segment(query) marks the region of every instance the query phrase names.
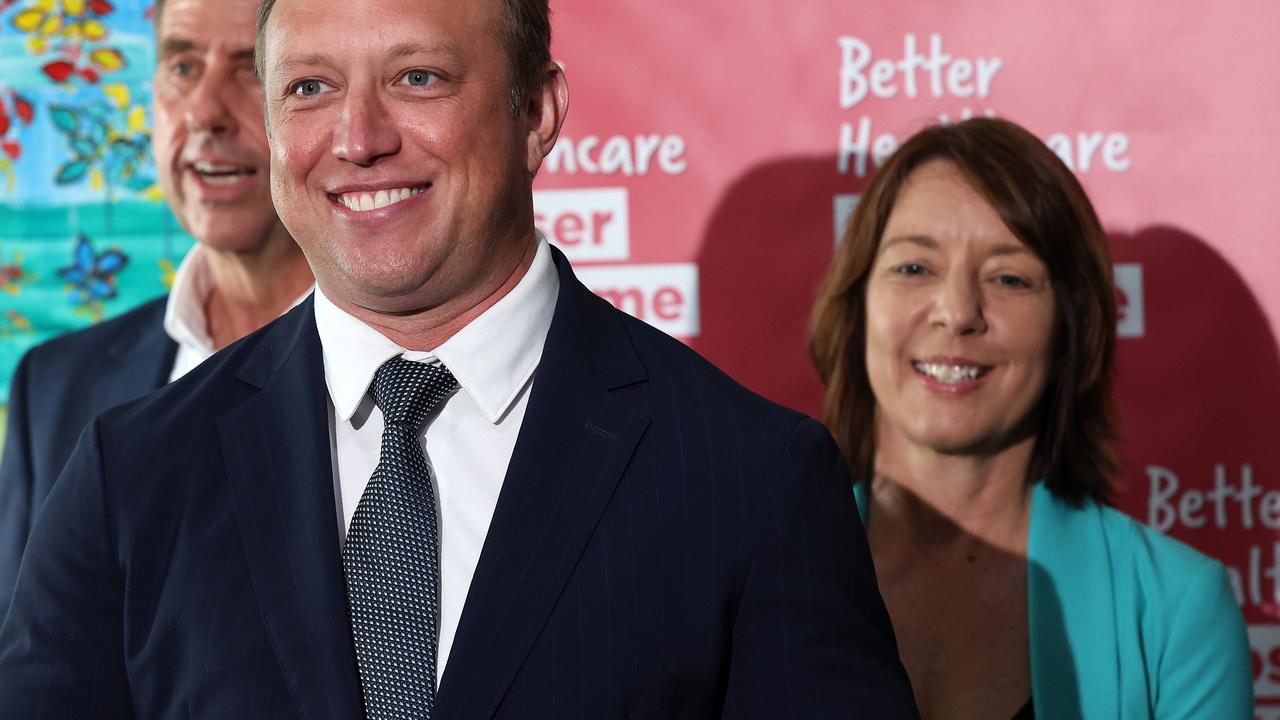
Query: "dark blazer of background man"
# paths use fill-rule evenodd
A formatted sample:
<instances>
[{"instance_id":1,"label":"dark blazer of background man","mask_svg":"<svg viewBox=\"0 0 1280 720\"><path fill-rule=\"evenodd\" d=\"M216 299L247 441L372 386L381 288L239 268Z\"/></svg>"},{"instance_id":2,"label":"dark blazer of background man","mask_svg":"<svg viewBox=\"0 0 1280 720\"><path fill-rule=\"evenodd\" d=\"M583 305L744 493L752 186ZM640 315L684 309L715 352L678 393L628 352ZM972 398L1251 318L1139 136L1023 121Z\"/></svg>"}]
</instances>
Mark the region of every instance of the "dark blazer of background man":
<instances>
[{"instance_id":1,"label":"dark blazer of background man","mask_svg":"<svg viewBox=\"0 0 1280 720\"><path fill-rule=\"evenodd\" d=\"M252 76L254 0L161 0L155 3L158 60L153 81L153 153L166 200L181 224L198 242L182 263L172 293L95 327L56 338L32 349L21 360L12 379L5 444L0 462L0 620L6 610L32 523L85 426L102 411L155 389L181 375L220 348L284 313L312 284L309 267L272 208L267 178L268 160L260 84Z\"/></svg>"},{"instance_id":2,"label":"dark blazer of background man","mask_svg":"<svg viewBox=\"0 0 1280 720\"><path fill-rule=\"evenodd\" d=\"M532 227L531 179L557 137L569 100L563 73L550 60L545 4L420 0L281 0L260 10L259 43L271 136L273 197L285 223L306 251L326 300L410 353L439 347L494 307L539 258L553 257L558 289L525 411L435 698L433 718L907 718L916 716L838 450L822 426L746 391L679 343L593 297ZM0 708L16 717L361 717L363 705L335 509L333 411L315 305L310 300L158 392L105 413L85 433L35 526L0 640ZM394 181L417 191L379 210L351 188L396 187ZM534 38L536 62L508 70L514 27Z\"/></svg>"}]
</instances>

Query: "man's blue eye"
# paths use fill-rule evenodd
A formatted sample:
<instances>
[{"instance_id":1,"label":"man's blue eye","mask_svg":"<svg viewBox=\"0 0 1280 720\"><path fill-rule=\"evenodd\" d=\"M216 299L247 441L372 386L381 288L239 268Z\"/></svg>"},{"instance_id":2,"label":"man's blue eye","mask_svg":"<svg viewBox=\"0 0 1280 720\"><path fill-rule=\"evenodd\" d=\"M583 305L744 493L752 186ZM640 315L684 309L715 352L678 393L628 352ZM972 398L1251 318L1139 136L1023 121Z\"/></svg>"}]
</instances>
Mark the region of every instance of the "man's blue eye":
<instances>
[{"instance_id":1,"label":"man's blue eye","mask_svg":"<svg viewBox=\"0 0 1280 720\"><path fill-rule=\"evenodd\" d=\"M423 86L428 85L432 77L432 73L426 71L416 70L406 72L405 79L406 83L411 86Z\"/></svg>"},{"instance_id":2,"label":"man's blue eye","mask_svg":"<svg viewBox=\"0 0 1280 720\"><path fill-rule=\"evenodd\" d=\"M323 88L323 83L317 80L304 80L298 84L295 92L299 95L304 96L313 96L320 93Z\"/></svg>"}]
</instances>

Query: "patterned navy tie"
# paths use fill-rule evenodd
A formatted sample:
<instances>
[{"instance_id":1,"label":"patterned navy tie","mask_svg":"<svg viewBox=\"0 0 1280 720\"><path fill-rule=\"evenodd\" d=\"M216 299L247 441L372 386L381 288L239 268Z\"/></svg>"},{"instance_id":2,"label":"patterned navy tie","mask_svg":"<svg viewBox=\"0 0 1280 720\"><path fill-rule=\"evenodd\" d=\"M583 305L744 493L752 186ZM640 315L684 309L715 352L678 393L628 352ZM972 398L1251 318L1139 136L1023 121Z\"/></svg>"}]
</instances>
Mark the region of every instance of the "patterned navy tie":
<instances>
[{"instance_id":1,"label":"patterned navy tie","mask_svg":"<svg viewBox=\"0 0 1280 720\"><path fill-rule=\"evenodd\" d=\"M342 553L352 628L367 720L428 719L434 702L439 621L439 539L435 499L431 476L418 434L429 416L459 385L446 367L410 361L397 357L385 362L375 374L370 393L385 417L380 459L358 503Z\"/></svg>"}]
</instances>

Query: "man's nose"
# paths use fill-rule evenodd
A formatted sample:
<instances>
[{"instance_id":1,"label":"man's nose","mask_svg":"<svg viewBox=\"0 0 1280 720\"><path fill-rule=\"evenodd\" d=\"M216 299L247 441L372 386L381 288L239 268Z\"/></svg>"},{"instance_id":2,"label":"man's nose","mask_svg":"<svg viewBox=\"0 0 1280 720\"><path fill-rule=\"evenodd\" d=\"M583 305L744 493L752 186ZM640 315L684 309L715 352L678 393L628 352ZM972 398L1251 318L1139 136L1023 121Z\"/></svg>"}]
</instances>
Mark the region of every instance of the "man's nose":
<instances>
[{"instance_id":1,"label":"man's nose","mask_svg":"<svg viewBox=\"0 0 1280 720\"><path fill-rule=\"evenodd\" d=\"M205 73L193 88L186 102L185 120L189 131L201 131L213 134L234 134L238 127L234 115L230 109L227 94L230 90L231 83L225 78L216 73Z\"/></svg>"},{"instance_id":2,"label":"man's nose","mask_svg":"<svg viewBox=\"0 0 1280 720\"><path fill-rule=\"evenodd\" d=\"M399 134L376 92L351 88L344 100L341 115L333 133L331 152L338 158L364 167L371 166L381 158L398 152L400 145Z\"/></svg>"},{"instance_id":3,"label":"man's nose","mask_svg":"<svg viewBox=\"0 0 1280 720\"><path fill-rule=\"evenodd\" d=\"M937 294L930 316L930 321L936 326L944 328L951 333L957 335L982 334L987 328L983 311L983 298L979 279L967 273L951 272L938 284Z\"/></svg>"}]
</instances>

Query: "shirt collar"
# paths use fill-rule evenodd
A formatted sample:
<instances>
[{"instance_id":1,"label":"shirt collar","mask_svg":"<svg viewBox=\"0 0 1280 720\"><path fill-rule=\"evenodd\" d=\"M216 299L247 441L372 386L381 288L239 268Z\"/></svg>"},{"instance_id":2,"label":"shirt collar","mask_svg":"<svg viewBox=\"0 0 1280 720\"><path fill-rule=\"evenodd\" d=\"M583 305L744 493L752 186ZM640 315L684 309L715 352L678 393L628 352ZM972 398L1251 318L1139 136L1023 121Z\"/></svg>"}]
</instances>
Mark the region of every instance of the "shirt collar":
<instances>
[{"instance_id":1,"label":"shirt collar","mask_svg":"<svg viewBox=\"0 0 1280 720\"><path fill-rule=\"evenodd\" d=\"M212 341L208 334L204 308L210 292L210 282L208 262L203 247L196 243L186 255L176 271L167 301L163 327L168 336L181 347L189 348L207 357L214 352Z\"/></svg>"},{"instance_id":2,"label":"shirt collar","mask_svg":"<svg viewBox=\"0 0 1280 720\"><path fill-rule=\"evenodd\" d=\"M205 307L212 289L212 281L206 248L197 243L189 250L176 271L167 301L163 327L167 335L181 347L191 350L206 358L216 352L209 334ZM309 286L284 312L293 309L311 294L314 288Z\"/></svg>"},{"instance_id":3,"label":"shirt collar","mask_svg":"<svg viewBox=\"0 0 1280 720\"><path fill-rule=\"evenodd\" d=\"M539 233L534 260L522 279L500 300L431 352L409 352L371 327L337 307L319 288L315 298L316 323L322 346L326 384L338 419L349 423L361 405L377 369L390 358L402 355L407 359L425 361L439 360L451 371L461 387L491 423L497 424L513 405L537 367L554 312L560 282L546 240Z\"/></svg>"}]
</instances>

